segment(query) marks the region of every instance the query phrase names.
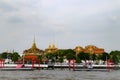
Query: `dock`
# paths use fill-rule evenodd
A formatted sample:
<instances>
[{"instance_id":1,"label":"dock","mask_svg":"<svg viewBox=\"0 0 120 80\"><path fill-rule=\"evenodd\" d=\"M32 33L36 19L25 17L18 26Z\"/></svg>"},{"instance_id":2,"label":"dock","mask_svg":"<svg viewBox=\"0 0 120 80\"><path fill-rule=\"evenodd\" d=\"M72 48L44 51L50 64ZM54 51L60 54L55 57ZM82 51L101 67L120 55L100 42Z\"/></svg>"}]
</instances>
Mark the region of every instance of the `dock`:
<instances>
[{"instance_id":1,"label":"dock","mask_svg":"<svg viewBox=\"0 0 120 80\"><path fill-rule=\"evenodd\" d=\"M32 71L36 69L36 70L39 69L48 69L46 70L53 69L65 69L77 71L109 71L110 69L115 70L119 70L120 69L120 65L114 65L107 67L107 65L91 65L94 67L92 69L86 68L82 65L75 65L73 70L73 66L70 66L66 64L62 64L61 66L61 64L57 64L50 66L46 64L40 64L40 68L38 68L38 64L34 64L34 68L32 68L32 64L25 64L25 66L21 68L17 68L15 67L19 64L4 64L4 67L2 68L0 68L1 71Z\"/></svg>"}]
</instances>

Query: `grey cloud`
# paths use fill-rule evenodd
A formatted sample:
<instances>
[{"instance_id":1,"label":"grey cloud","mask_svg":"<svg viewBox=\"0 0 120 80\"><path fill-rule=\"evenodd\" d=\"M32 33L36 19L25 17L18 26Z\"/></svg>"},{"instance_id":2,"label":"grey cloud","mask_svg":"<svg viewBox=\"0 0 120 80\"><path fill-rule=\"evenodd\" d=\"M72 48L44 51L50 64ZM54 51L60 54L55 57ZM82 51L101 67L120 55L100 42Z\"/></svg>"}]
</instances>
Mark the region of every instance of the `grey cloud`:
<instances>
[{"instance_id":1,"label":"grey cloud","mask_svg":"<svg viewBox=\"0 0 120 80\"><path fill-rule=\"evenodd\" d=\"M3 12L10 12L16 10L16 8L11 5L4 2L0 1L0 10Z\"/></svg>"},{"instance_id":2,"label":"grey cloud","mask_svg":"<svg viewBox=\"0 0 120 80\"><path fill-rule=\"evenodd\" d=\"M16 24L17 23L24 23L24 20L22 18L18 17L9 17L7 20L8 23Z\"/></svg>"},{"instance_id":3,"label":"grey cloud","mask_svg":"<svg viewBox=\"0 0 120 80\"><path fill-rule=\"evenodd\" d=\"M109 3L108 0L104 1L99 1L93 0L93 2L85 0L76 0L78 1L72 0L51 0L40 0L2 0L5 2L0 2L0 12L2 15L0 18L0 28L1 32L0 36L3 41L0 41L1 45L5 45L5 47L11 48L11 45L15 44L13 45L16 49L19 44L19 48L22 49L26 47L26 45L25 44L33 39L34 34L35 34L39 35L35 38L40 38L37 40L43 40L38 42L39 43L43 45L47 46L46 42L54 38L61 44L58 46L74 47L77 45L81 45L81 43L85 45L86 45L93 42L95 43L95 44L99 42L99 43L104 49L104 45L106 45L106 48L114 48L114 46L107 46L110 44L112 45L114 43L108 39L112 39L114 42L114 38L116 39L115 42L117 45L117 37L115 37L116 33L119 34L120 17L120 13L118 8L110 1ZM16 38L15 43L14 42L13 38ZM102 45L101 43L103 40L104 44ZM20 43L26 43L22 45ZM0 46L1 50L3 46ZM14 10L18 10L16 11L14 13ZM8 43L7 39L8 40L10 41ZM105 3L104 4L104 5L101 4ZM26 40L26 42L23 41ZM112 11L115 10L117 11ZM96 41L98 42L94 42L95 41Z\"/></svg>"}]
</instances>

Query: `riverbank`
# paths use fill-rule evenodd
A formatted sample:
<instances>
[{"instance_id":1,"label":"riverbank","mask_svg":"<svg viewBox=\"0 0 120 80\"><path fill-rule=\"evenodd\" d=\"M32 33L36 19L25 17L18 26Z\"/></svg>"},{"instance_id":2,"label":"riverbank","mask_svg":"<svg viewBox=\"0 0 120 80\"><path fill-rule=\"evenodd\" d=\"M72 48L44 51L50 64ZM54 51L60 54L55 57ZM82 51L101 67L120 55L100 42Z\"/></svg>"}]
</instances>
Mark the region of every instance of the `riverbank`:
<instances>
[{"instance_id":1,"label":"riverbank","mask_svg":"<svg viewBox=\"0 0 120 80\"><path fill-rule=\"evenodd\" d=\"M61 68L66 68L70 69L68 68L73 69L71 68L80 69L88 68L82 65L73 65L75 66L71 65L61 64L57 64L49 66L46 64L40 64L40 70L41 69L45 69L54 68L52 69ZM92 68L95 69L108 69L106 68L115 69L120 69L120 65L108 65L110 66L106 65L92 65ZM4 64L4 68L14 68L19 64ZM32 69L32 64L25 64L24 67L29 67L30 68L31 67ZM34 64L34 68L36 68L36 70L39 66L38 64Z\"/></svg>"}]
</instances>

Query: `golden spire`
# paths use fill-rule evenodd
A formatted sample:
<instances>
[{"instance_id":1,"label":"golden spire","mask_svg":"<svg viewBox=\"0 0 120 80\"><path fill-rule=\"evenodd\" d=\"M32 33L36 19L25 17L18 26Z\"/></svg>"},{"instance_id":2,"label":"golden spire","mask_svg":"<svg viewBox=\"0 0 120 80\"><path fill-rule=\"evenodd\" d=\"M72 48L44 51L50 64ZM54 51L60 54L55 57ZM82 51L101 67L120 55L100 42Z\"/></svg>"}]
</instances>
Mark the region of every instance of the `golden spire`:
<instances>
[{"instance_id":1,"label":"golden spire","mask_svg":"<svg viewBox=\"0 0 120 80\"><path fill-rule=\"evenodd\" d=\"M52 42L51 48L55 48L54 42Z\"/></svg>"},{"instance_id":2,"label":"golden spire","mask_svg":"<svg viewBox=\"0 0 120 80\"><path fill-rule=\"evenodd\" d=\"M35 35L34 37L34 41L32 47L32 49L36 49L37 48L36 45Z\"/></svg>"},{"instance_id":3,"label":"golden spire","mask_svg":"<svg viewBox=\"0 0 120 80\"><path fill-rule=\"evenodd\" d=\"M49 45L48 49L52 48L51 47L50 42Z\"/></svg>"}]
</instances>

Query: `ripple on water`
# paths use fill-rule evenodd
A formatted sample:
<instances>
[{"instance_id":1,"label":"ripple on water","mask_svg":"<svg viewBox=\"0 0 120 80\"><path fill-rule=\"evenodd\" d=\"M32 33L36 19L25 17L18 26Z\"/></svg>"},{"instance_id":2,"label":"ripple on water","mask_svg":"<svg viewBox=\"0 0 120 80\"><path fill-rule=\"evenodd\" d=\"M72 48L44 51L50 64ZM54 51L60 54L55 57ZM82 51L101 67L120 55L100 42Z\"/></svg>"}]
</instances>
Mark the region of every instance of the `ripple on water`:
<instances>
[{"instance_id":1,"label":"ripple on water","mask_svg":"<svg viewBox=\"0 0 120 80\"><path fill-rule=\"evenodd\" d=\"M38 70L34 71L1 71L0 74L0 80L120 80L120 76L119 78L120 74L119 75L120 71L103 72L96 71L98 72L92 71L89 72L85 71L77 71L61 70L43 70L37 71Z\"/></svg>"}]
</instances>

